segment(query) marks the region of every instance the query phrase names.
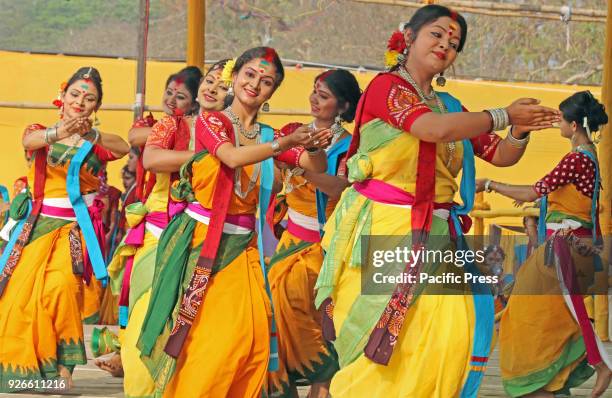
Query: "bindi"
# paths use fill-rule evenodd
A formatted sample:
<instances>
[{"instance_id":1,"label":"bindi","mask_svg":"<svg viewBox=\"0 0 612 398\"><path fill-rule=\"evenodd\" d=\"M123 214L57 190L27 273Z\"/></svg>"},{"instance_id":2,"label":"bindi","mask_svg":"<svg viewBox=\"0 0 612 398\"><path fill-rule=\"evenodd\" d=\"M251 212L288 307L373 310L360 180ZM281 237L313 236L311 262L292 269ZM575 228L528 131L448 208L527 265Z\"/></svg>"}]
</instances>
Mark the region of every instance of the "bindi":
<instances>
[{"instance_id":1,"label":"bindi","mask_svg":"<svg viewBox=\"0 0 612 398\"><path fill-rule=\"evenodd\" d=\"M267 60L263 59L260 61L259 68L259 73L261 74L265 74L267 70L270 66L270 64Z\"/></svg>"}]
</instances>

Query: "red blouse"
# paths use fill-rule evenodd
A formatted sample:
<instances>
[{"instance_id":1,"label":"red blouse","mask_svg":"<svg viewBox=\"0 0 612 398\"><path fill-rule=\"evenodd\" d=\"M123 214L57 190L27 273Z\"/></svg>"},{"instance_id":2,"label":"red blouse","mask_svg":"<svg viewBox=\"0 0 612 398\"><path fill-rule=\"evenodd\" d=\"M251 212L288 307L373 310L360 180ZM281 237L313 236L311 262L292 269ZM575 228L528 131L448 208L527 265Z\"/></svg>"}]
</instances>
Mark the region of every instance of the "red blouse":
<instances>
[{"instance_id":1,"label":"red blouse","mask_svg":"<svg viewBox=\"0 0 612 398\"><path fill-rule=\"evenodd\" d=\"M595 170L595 163L586 155L580 152L569 152L559 163L553 170L534 184L533 188L539 196L544 196L558 189L567 184L574 184L577 190L587 197L592 198L594 190Z\"/></svg>"},{"instance_id":2,"label":"red blouse","mask_svg":"<svg viewBox=\"0 0 612 398\"><path fill-rule=\"evenodd\" d=\"M400 77L394 74L386 73L375 77L368 88L366 96L361 104L363 111L361 118L361 126L375 119L380 119L396 128L409 132L417 118L432 111L429 107L422 102L413 86ZM501 139L496 133L488 132L471 139L475 155L490 162ZM467 112L466 108L462 109Z\"/></svg>"},{"instance_id":3,"label":"red blouse","mask_svg":"<svg viewBox=\"0 0 612 398\"><path fill-rule=\"evenodd\" d=\"M233 134L233 126L230 120L220 112L205 112L198 116L200 123L196 123L196 152L206 149L210 153L215 156L219 147L226 143L232 144L228 134ZM305 150L303 147L294 147L273 158L277 160L288 164L293 167L299 167L299 158ZM291 129L286 127L280 130L275 130L274 137L278 138L282 136L286 136L294 132L295 128Z\"/></svg>"}]
</instances>

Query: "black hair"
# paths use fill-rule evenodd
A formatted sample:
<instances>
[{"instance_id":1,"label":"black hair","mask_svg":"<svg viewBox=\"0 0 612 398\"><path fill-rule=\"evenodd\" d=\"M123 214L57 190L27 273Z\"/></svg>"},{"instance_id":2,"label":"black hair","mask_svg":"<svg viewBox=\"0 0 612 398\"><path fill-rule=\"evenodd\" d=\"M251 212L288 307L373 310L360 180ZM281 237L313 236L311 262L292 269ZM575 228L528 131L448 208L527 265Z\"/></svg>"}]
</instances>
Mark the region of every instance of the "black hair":
<instances>
[{"instance_id":1,"label":"black hair","mask_svg":"<svg viewBox=\"0 0 612 398\"><path fill-rule=\"evenodd\" d=\"M183 83L190 93L194 101L197 96L198 86L199 88L199 83L203 76L202 71L197 67L193 66L189 66L182 69L178 72L169 76L166 83L166 89L172 81L180 80L182 84Z\"/></svg>"},{"instance_id":2,"label":"black hair","mask_svg":"<svg viewBox=\"0 0 612 398\"><path fill-rule=\"evenodd\" d=\"M559 106L565 120L570 123L575 122L582 127L583 125L584 117L587 117L589 129L593 132L598 131L602 125L608 124L608 117L604 107L593 95L589 90L576 93L562 101Z\"/></svg>"},{"instance_id":3,"label":"black hair","mask_svg":"<svg viewBox=\"0 0 612 398\"><path fill-rule=\"evenodd\" d=\"M182 69L178 72L169 76L166 82L166 89L172 81L179 81L184 84L190 94L192 98L192 109L187 113L190 114L194 112L198 109L196 100L199 86L200 82L203 77L202 71L197 67L193 66L189 66Z\"/></svg>"},{"instance_id":4,"label":"black hair","mask_svg":"<svg viewBox=\"0 0 612 398\"><path fill-rule=\"evenodd\" d=\"M407 24L404 25L404 29L410 28L416 38L416 36L423 26L429 24L442 17L450 17L458 23L461 29L461 35L459 45L456 52L461 52L463 49L466 41L468 29L467 24L463 16L442 5L430 4L418 9Z\"/></svg>"},{"instance_id":5,"label":"black hair","mask_svg":"<svg viewBox=\"0 0 612 398\"><path fill-rule=\"evenodd\" d=\"M279 87L284 78L284 69L281 61L276 51L270 47L256 47L245 51L236 61L233 71L233 73L238 73L245 64L256 58L263 58L273 63L276 70L275 89Z\"/></svg>"},{"instance_id":6,"label":"black hair","mask_svg":"<svg viewBox=\"0 0 612 398\"><path fill-rule=\"evenodd\" d=\"M356 109L361 95L361 91L358 83L354 75L345 70L329 70L318 75L315 79L315 84L320 78L326 84L336 98L338 103L338 107L342 107L346 104L348 104L347 110L340 115L344 121L351 122L354 120Z\"/></svg>"},{"instance_id":7,"label":"black hair","mask_svg":"<svg viewBox=\"0 0 612 398\"><path fill-rule=\"evenodd\" d=\"M72 76L68 81L66 87L63 91L65 94L67 88L79 80L84 80L86 79L92 81L96 88L98 92L98 97L97 106L99 107L102 102L103 93L102 86L102 80L99 72L96 68L92 67L80 67Z\"/></svg>"},{"instance_id":8,"label":"black hair","mask_svg":"<svg viewBox=\"0 0 612 398\"><path fill-rule=\"evenodd\" d=\"M205 75L203 76L205 76L214 71L221 69L221 70L225 67L226 63L231 59L227 58L226 59L222 59L213 64L207 71Z\"/></svg>"},{"instance_id":9,"label":"black hair","mask_svg":"<svg viewBox=\"0 0 612 398\"><path fill-rule=\"evenodd\" d=\"M131 171L127 165L124 165L121 170L122 176L125 174L129 175L130 177L134 178L136 177L136 173L133 171Z\"/></svg>"}]
</instances>

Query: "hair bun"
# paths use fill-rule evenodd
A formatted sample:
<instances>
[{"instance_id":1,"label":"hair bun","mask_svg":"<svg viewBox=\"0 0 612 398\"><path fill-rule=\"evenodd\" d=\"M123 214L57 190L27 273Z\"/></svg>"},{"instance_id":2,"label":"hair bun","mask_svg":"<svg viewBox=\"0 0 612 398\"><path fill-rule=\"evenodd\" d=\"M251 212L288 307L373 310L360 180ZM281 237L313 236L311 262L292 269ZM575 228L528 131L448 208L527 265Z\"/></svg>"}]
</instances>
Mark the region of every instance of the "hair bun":
<instances>
[{"instance_id":1,"label":"hair bun","mask_svg":"<svg viewBox=\"0 0 612 398\"><path fill-rule=\"evenodd\" d=\"M567 122L576 122L578 125L583 126L585 116L588 122L588 127L591 132L595 132L599 130L601 126L607 124L608 118L603 105L588 91L581 91L575 93L561 102L559 106L564 118Z\"/></svg>"},{"instance_id":2,"label":"hair bun","mask_svg":"<svg viewBox=\"0 0 612 398\"><path fill-rule=\"evenodd\" d=\"M606 113L604 105L599 102L590 92L591 91L586 91L584 109L585 107L585 113L588 120L589 129L592 131L598 131L600 127L608 123L608 117Z\"/></svg>"}]
</instances>

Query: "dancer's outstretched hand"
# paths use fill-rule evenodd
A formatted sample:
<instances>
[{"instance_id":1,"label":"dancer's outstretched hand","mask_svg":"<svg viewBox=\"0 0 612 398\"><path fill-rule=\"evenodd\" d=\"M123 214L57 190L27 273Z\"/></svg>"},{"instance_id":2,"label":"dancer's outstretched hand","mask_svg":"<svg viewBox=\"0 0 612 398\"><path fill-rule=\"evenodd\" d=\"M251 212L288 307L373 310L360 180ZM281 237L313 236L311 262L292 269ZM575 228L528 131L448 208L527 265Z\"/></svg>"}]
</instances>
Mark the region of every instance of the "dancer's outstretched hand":
<instances>
[{"instance_id":1,"label":"dancer's outstretched hand","mask_svg":"<svg viewBox=\"0 0 612 398\"><path fill-rule=\"evenodd\" d=\"M544 106L539 105L540 101L533 98L522 98L515 101L509 106L506 109L510 118L510 123L525 130L523 131L531 131L554 127L554 125L560 121L561 114L559 110Z\"/></svg>"}]
</instances>

